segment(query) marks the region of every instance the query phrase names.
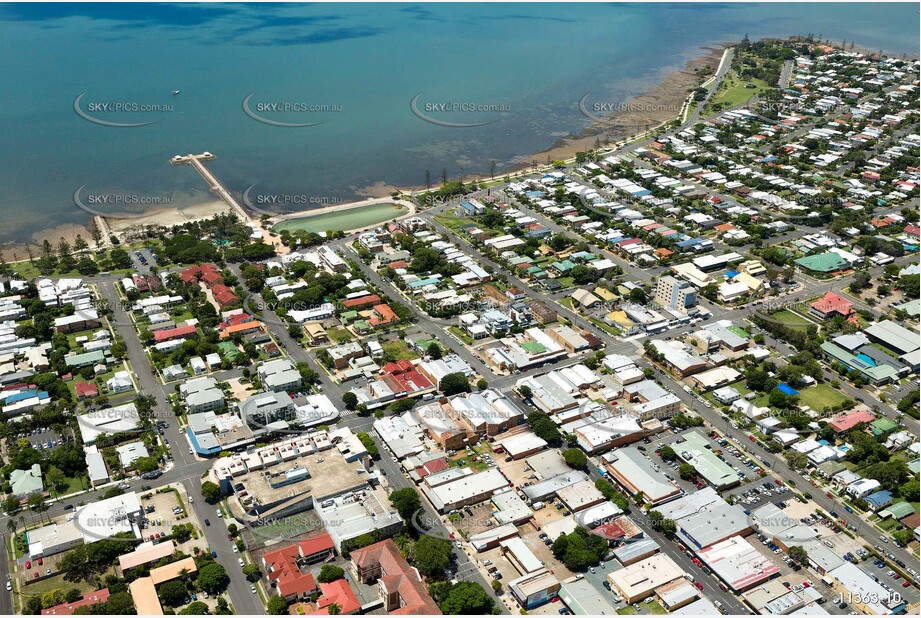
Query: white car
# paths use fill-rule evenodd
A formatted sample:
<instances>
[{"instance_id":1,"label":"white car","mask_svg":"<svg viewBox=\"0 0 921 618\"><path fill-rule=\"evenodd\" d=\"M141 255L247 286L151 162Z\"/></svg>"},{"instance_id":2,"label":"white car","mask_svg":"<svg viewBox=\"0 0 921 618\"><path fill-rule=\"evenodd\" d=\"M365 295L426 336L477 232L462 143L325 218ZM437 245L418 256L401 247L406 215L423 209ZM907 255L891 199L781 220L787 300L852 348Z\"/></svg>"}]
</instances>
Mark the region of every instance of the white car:
<instances>
[{"instance_id":1,"label":"white car","mask_svg":"<svg viewBox=\"0 0 921 618\"><path fill-rule=\"evenodd\" d=\"M233 553L238 553L238 550L236 545L233 545L232 548Z\"/></svg>"},{"instance_id":2,"label":"white car","mask_svg":"<svg viewBox=\"0 0 921 618\"><path fill-rule=\"evenodd\" d=\"M7 591L11 591L12 589L12 583L9 581L7 581L6 584L6 589Z\"/></svg>"},{"instance_id":3,"label":"white car","mask_svg":"<svg viewBox=\"0 0 921 618\"><path fill-rule=\"evenodd\" d=\"M254 594L256 594L256 587L253 585L251 585L251 592Z\"/></svg>"}]
</instances>

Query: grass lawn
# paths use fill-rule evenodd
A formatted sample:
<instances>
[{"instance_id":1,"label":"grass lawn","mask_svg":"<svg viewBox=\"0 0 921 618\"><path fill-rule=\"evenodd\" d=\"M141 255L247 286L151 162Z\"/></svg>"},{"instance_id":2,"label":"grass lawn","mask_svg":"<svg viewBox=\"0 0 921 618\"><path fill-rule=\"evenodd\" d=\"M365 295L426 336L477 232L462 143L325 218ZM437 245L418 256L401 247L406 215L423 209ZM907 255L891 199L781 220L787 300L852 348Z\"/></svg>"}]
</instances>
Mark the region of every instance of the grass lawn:
<instances>
[{"instance_id":1,"label":"grass lawn","mask_svg":"<svg viewBox=\"0 0 921 618\"><path fill-rule=\"evenodd\" d=\"M456 326L450 326L447 330L467 345L473 345L474 340L458 327Z\"/></svg>"},{"instance_id":2,"label":"grass lawn","mask_svg":"<svg viewBox=\"0 0 921 618\"><path fill-rule=\"evenodd\" d=\"M613 336L620 336L623 334L615 328L607 324L601 320L594 318L590 318L590 321L595 325L603 330L609 334Z\"/></svg>"},{"instance_id":3,"label":"grass lawn","mask_svg":"<svg viewBox=\"0 0 921 618\"><path fill-rule=\"evenodd\" d=\"M635 615L638 613L632 605L628 605L624 607L617 610L618 615Z\"/></svg>"},{"instance_id":4,"label":"grass lawn","mask_svg":"<svg viewBox=\"0 0 921 618\"><path fill-rule=\"evenodd\" d=\"M805 331L807 326L814 324L804 317L786 309L781 311L771 314L771 318L782 322L789 327L795 330L801 330Z\"/></svg>"},{"instance_id":5,"label":"grass lawn","mask_svg":"<svg viewBox=\"0 0 921 618\"><path fill-rule=\"evenodd\" d=\"M386 341L381 344L386 357L393 360L411 360L419 358L421 356L412 350L406 343L400 340L392 340L390 341Z\"/></svg>"},{"instance_id":6,"label":"grass lawn","mask_svg":"<svg viewBox=\"0 0 921 618\"><path fill-rule=\"evenodd\" d=\"M827 406L831 408L842 403L848 399L848 397L827 384L822 384L804 389L799 392L799 398L801 402L807 405L815 411L820 412Z\"/></svg>"},{"instance_id":7,"label":"grass lawn","mask_svg":"<svg viewBox=\"0 0 921 618\"><path fill-rule=\"evenodd\" d=\"M648 604L644 603L640 604L642 608L646 609L649 614L656 615L663 615L668 613L662 605L658 601L654 601Z\"/></svg>"},{"instance_id":8,"label":"grass lawn","mask_svg":"<svg viewBox=\"0 0 921 618\"><path fill-rule=\"evenodd\" d=\"M309 537L316 529L319 524L311 525L311 521L308 517L301 520L297 518L284 518L279 520L272 520L268 523L249 530L247 534L251 536L256 546L270 545L274 541L281 540L288 541L294 539L303 539Z\"/></svg>"},{"instance_id":9,"label":"grass lawn","mask_svg":"<svg viewBox=\"0 0 921 618\"><path fill-rule=\"evenodd\" d=\"M568 288L574 286L574 279L571 277L562 277L558 279L558 280L563 289Z\"/></svg>"},{"instance_id":10,"label":"grass lawn","mask_svg":"<svg viewBox=\"0 0 921 618\"><path fill-rule=\"evenodd\" d=\"M89 488L89 482L87 476L81 477L66 477L67 487L60 492L60 495L68 495Z\"/></svg>"},{"instance_id":11,"label":"grass lawn","mask_svg":"<svg viewBox=\"0 0 921 618\"><path fill-rule=\"evenodd\" d=\"M721 104L725 107L731 107L745 102L768 88L768 86L763 80L757 79L748 80L740 78L733 70L724 80L719 89L711 101L710 105L711 109L714 105ZM754 84L756 88L747 88L747 84Z\"/></svg>"},{"instance_id":12,"label":"grass lawn","mask_svg":"<svg viewBox=\"0 0 921 618\"><path fill-rule=\"evenodd\" d=\"M340 343L343 341L347 341L352 339L352 335L346 329L339 327L333 327L326 331L328 338L334 343Z\"/></svg>"},{"instance_id":13,"label":"grass lawn","mask_svg":"<svg viewBox=\"0 0 921 618\"><path fill-rule=\"evenodd\" d=\"M878 521L876 525L883 530L887 531L891 531L897 527L899 522L896 521L889 518L882 520Z\"/></svg>"},{"instance_id":14,"label":"grass lawn","mask_svg":"<svg viewBox=\"0 0 921 618\"><path fill-rule=\"evenodd\" d=\"M78 344L76 341L76 337L86 337L88 341L92 341L92 336L94 332L100 330L100 328L96 328L92 329L88 329L80 331L76 331L66 334L66 337L71 350L78 350L82 347L82 343Z\"/></svg>"},{"instance_id":15,"label":"grass lawn","mask_svg":"<svg viewBox=\"0 0 921 618\"><path fill-rule=\"evenodd\" d=\"M83 595L96 590L95 586L84 581L74 582L64 580L63 574L59 574L36 582L22 588L22 596L26 597L49 592L59 589L65 592L73 588L79 589Z\"/></svg>"},{"instance_id":16,"label":"grass lawn","mask_svg":"<svg viewBox=\"0 0 921 618\"><path fill-rule=\"evenodd\" d=\"M434 221L439 224L456 232L461 230L461 228L475 223L474 219L461 217L455 217L443 215L433 216Z\"/></svg>"}]
</instances>

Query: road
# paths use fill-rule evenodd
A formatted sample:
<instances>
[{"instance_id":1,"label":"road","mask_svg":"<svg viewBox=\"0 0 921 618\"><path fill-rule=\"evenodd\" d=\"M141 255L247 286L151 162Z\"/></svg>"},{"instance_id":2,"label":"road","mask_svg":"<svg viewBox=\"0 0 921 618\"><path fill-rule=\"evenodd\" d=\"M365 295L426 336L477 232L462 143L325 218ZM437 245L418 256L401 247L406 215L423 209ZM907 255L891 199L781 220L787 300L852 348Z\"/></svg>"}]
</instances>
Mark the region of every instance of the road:
<instances>
[{"instance_id":1,"label":"road","mask_svg":"<svg viewBox=\"0 0 921 618\"><path fill-rule=\"evenodd\" d=\"M645 536L658 543L662 552L666 554L679 565L684 572L690 575L703 586L703 594L712 601L719 601L724 607L727 613L736 614L751 614L750 610L744 605L731 593L720 589L718 580L715 575L709 575L700 567L696 566L688 556L677 547L676 543L652 527L645 513L632 510L629 515L630 519L642 529ZM591 464L587 470L593 481L602 478L597 469L598 463L594 458L590 458Z\"/></svg>"},{"instance_id":2,"label":"road","mask_svg":"<svg viewBox=\"0 0 921 618\"><path fill-rule=\"evenodd\" d=\"M231 549L226 522L216 517L215 507L207 504L201 495L201 478L211 466L211 462L202 460L189 453L188 442L166 399L166 393L150 366L149 360L114 285L118 277L99 277L94 280L102 299L106 300L113 311L111 323L124 342L131 367L136 377L140 392L152 396L155 401L151 417L154 422L161 420L170 423L164 431L164 438L169 443L174 465L156 480L131 479L127 481L130 491L140 491L142 485L150 485L154 488L181 482L194 501L190 506L201 524L210 549L218 553L217 561L225 567L231 580L227 593L238 614L264 614L264 609L257 595L250 594L249 585ZM101 498L106 489L113 484L71 498L53 501L45 513L52 518L66 515L69 506L78 507ZM0 613L13 614L11 595L0 595ZM0 560L0 579L8 575L8 563ZM7 515L0 517L0 529L6 530ZM212 526L203 526L206 518L210 519Z\"/></svg>"},{"instance_id":3,"label":"road","mask_svg":"<svg viewBox=\"0 0 921 618\"><path fill-rule=\"evenodd\" d=\"M471 581L480 584L487 593L494 599L496 605L505 615L505 605L494 593L491 586L467 553L466 548L469 544L462 543L460 548L456 542L454 549L456 578L460 580ZM378 447L381 455L379 460L374 463L384 474L393 489L415 488L415 484L410 481L403 476L403 470L390 458L390 452L374 433L370 433ZM422 522L441 522L442 518L432 507L419 491L422 504L420 518ZM442 523L437 526L432 526L434 534L439 538L447 538L447 529Z\"/></svg>"},{"instance_id":4,"label":"road","mask_svg":"<svg viewBox=\"0 0 921 618\"><path fill-rule=\"evenodd\" d=\"M189 443L167 400L166 392L154 373L137 333L111 281L100 281L98 287L101 295L113 309L113 323L120 337L124 340L129 360L137 378L140 392L154 397L156 401L153 412L154 420L164 420L170 424L164 431L164 436L171 446L170 450L176 469L185 472L183 483L187 491L196 500L191 506L201 524L210 548L218 553L217 561L224 566L231 579L228 594L237 614L263 614L264 609L258 596L250 593L248 583L231 549L231 542L227 538L228 530L225 522L217 517L214 508L206 503L200 492L201 476L210 466L210 462L202 461L190 452ZM169 478L165 475L155 481L146 483L156 487L166 484ZM204 526L205 517L212 521L212 526Z\"/></svg>"}]
</instances>

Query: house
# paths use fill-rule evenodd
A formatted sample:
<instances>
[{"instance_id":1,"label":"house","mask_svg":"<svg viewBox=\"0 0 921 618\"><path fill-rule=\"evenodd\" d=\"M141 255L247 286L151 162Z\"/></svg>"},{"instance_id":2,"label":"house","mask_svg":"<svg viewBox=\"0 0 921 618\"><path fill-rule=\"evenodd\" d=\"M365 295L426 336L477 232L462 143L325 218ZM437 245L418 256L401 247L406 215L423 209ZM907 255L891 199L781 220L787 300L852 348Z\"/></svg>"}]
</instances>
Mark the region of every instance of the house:
<instances>
[{"instance_id":1,"label":"house","mask_svg":"<svg viewBox=\"0 0 921 618\"><path fill-rule=\"evenodd\" d=\"M602 300L588 290L582 289L578 289L571 294L571 298L579 303L583 308L592 308L601 304L602 304Z\"/></svg>"},{"instance_id":2,"label":"house","mask_svg":"<svg viewBox=\"0 0 921 618\"><path fill-rule=\"evenodd\" d=\"M109 393L114 394L128 392L134 390L134 384L128 371L119 371L106 381L106 385Z\"/></svg>"},{"instance_id":3,"label":"house","mask_svg":"<svg viewBox=\"0 0 921 618\"><path fill-rule=\"evenodd\" d=\"M321 595L316 602L318 610L310 613L313 615L332 615L330 607L334 605L338 608L335 614L340 615L348 615L358 613L361 608L361 605L346 579L341 579L328 583L321 583L320 586Z\"/></svg>"},{"instance_id":4,"label":"house","mask_svg":"<svg viewBox=\"0 0 921 618\"><path fill-rule=\"evenodd\" d=\"M829 291L822 297L810 305L809 314L824 320L839 316L853 323L858 323L856 312L852 303L834 292Z\"/></svg>"},{"instance_id":5,"label":"house","mask_svg":"<svg viewBox=\"0 0 921 618\"><path fill-rule=\"evenodd\" d=\"M89 398L98 396L98 388L94 383L82 382L75 382L74 386L78 401Z\"/></svg>"},{"instance_id":6,"label":"house","mask_svg":"<svg viewBox=\"0 0 921 618\"><path fill-rule=\"evenodd\" d=\"M357 579L369 585L376 582L384 605L383 609L387 613L393 615L441 615L441 611L429 595L427 588L417 570L406 562L395 543L390 539L350 552L353 570Z\"/></svg>"},{"instance_id":7,"label":"house","mask_svg":"<svg viewBox=\"0 0 921 618\"><path fill-rule=\"evenodd\" d=\"M335 555L334 543L328 533L323 533L280 549L265 553L261 559L269 581L274 583L279 595L289 601L304 599L319 590L317 583L310 572L302 572L301 566L325 561Z\"/></svg>"},{"instance_id":8,"label":"house","mask_svg":"<svg viewBox=\"0 0 921 618\"><path fill-rule=\"evenodd\" d=\"M24 499L33 494L42 494L44 490L41 467L38 463L32 465L30 469L26 470L13 470L10 475L10 481L12 489L12 494L19 499Z\"/></svg>"},{"instance_id":9,"label":"house","mask_svg":"<svg viewBox=\"0 0 921 618\"><path fill-rule=\"evenodd\" d=\"M881 490L870 494L862 499L869 504L873 511L878 511L883 508L890 505L893 501L893 497L891 492L887 490Z\"/></svg>"},{"instance_id":10,"label":"house","mask_svg":"<svg viewBox=\"0 0 921 618\"><path fill-rule=\"evenodd\" d=\"M42 609L41 614L54 616L73 615L76 609L82 607L86 607L106 602L110 595L108 588L104 588L97 591L88 593L78 600L71 602L62 603L48 608Z\"/></svg>"}]
</instances>

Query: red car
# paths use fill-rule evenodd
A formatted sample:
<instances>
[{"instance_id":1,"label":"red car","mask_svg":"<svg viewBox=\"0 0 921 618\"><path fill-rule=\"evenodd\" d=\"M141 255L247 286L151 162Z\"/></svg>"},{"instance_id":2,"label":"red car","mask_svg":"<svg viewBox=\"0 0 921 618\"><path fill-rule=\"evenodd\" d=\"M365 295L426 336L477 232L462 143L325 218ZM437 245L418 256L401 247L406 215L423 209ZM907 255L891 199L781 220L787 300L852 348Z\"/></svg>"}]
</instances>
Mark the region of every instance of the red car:
<instances>
[{"instance_id":1,"label":"red car","mask_svg":"<svg viewBox=\"0 0 921 618\"><path fill-rule=\"evenodd\" d=\"M39 574L40 573L36 572L33 574L33 578L35 579L39 578Z\"/></svg>"},{"instance_id":2,"label":"red car","mask_svg":"<svg viewBox=\"0 0 921 618\"><path fill-rule=\"evenodd\" d=\"M902 587L905 588L909 587L912 584L908 581L906 581L902 583Z\"/></svg>"},{"instance_id":3,"label":"red car","mask_svg":"<svg viewBox=\"0 0 921 618\"><path fill-rule=\"evenodd\" d=\"M755 442L756 440L756 439L753 435L749 435L748 438L750 441Z\"/></svg>"},{"instance_id":4,"label":"red car","mask_svg":"<svg viewBox=\"0 0 921 618\"><path fill-rule=\"evenodd\" d=\"M43 564L43 558L39 557L37 561L38 566Z\"/></svg>"},{"instance_id":5,"label":"red car","mask_svg":"<svg viewBox=\"0 0 921 618\"><path fill-rule=\"evenodd\" d=\"M779 479L774 479L775 484L777 485L781 485L783 484L781 480Z\"/></svg>"},{"instance_id":6,"label":"red car","mask_svg":"<svg viewBox=\"0 0 921 618\"><path fill-rule=\"evenodd\" d=\"M833 499L834 497L830 492L826 492L826 497L830 499Z\"/></svg>"},{"instance_id":7,"label":"red car","mask_svg":"<svg viewBox=\"0 0 921 618\"><path fill-rule=\"evenodd\" d=\"M26 569L30 569L31 567L31 561L26 561L25 566Z\"/></svg>"},{"instance_id":8,"label":"red car","mask_svg":"<svg viewBox=\"0 0 921 618\"><path fill-rule=\"evenodd\" d=\"M230 533L228 533L227 538L228 536L228 540L232 540L233 539L233 535Z\"/></svg>"},{"instance_id":9,"label":"red car","mask_svg":"<svg viewBox=\"0 0 921 618\"><path fill-rule=\"evenodd\" d=\"M703 565L702 564L701 561L697 558L693 558L693 560L692 560L695 565L699 567Z\"/></svg>"},{"instance_id":10,"label":"red car","mask_svg":"<svg viewBox=\"0 0 921 618\"><path fill-rule=\"evenodd\" d=\"M695 587L699 590L703 590L703 587L701 583L699 582L695 582Z\"/></svg>"}]
</instances>

